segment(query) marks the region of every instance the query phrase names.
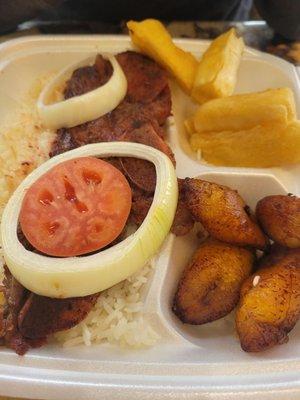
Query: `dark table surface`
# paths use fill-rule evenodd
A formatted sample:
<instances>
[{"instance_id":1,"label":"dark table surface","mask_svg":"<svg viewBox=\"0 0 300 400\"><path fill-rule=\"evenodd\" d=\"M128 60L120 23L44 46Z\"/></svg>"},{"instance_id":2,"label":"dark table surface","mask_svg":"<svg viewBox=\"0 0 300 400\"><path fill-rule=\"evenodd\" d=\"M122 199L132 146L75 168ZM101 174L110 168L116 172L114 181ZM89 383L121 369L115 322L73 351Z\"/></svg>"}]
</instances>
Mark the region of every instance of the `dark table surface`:
<instances>
[{"instance_id":1,"label":"dark table surface","mask_svg":"<svg viewBox=\"0 0 300 400\"><path fill-rule=\"evenodd\" d=\"M300 67L300 42L289 41L275 34L272 30L264 21L254 20L255 21L237 22L220 21L216 22L198 21L176 21L165 23L173 37L180 37L206 39L212 39L219 35L230 27L234 26L245 41L248 46L277 55ZM1 42L17 37L28 35L45 34L127 34L127 30L125 22L120 24L110 24L97 21L46 21L32 20L19 25L15 32L5 35L0 36Z\"/></svg>"}]
</instances>

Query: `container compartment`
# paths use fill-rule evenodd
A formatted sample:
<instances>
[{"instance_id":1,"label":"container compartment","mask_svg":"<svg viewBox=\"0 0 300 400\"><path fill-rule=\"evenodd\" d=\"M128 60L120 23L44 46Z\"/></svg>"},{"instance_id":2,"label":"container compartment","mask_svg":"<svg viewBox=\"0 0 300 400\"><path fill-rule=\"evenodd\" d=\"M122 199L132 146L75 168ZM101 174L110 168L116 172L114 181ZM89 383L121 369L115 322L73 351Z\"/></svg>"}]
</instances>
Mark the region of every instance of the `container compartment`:
<instances>
[{"instance_id":1,"label":"container compartment","mask_svg":"<svg viewBox=\"0 0 300 400\"><path fill-rule=\"evenodd\" d=\"M197 326L195 325L183 324L173 313L171 309L174 295L183 270L200 243L200 241L194 232L184 237L174 238L172 249L169 260L169 264L166 273L161 292L161 308L162 314L165 318L167 323L172 328L186 340L199 347L198 351L206 361L213 355L214 359L220 362L226 358L228 363L250 357L241 351L234 327L234 310L230 315L211 323ZM210 172L197 175L199 178L221 184L237 190L252 210L255 210L256 203L262 198L269 195L280 194L287 194L286 188L274 176L265 174L255 174ZM287 356L291 350L293 353L298 346L300 352L300 325L291 332L291 340L288 345L278 346L266 352L259 355L250 356L255 358L263 358L266 356L275 359L280 354Z\"/></svg>"}]
</instances>

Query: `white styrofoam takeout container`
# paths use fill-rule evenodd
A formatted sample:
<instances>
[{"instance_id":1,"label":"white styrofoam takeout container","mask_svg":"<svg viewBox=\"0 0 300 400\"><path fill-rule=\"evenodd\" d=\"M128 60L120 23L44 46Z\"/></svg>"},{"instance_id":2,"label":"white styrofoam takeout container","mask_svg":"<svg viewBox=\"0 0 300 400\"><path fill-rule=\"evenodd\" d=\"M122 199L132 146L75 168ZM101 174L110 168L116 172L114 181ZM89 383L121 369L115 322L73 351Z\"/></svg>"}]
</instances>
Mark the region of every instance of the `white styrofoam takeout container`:
<instances>
[{"instance_id":1,"label":"white styrofoam takeout container","mask_svg":"<svg viewBox=\"0 0 300 400\"><path fill-rule=\"evenodd\" d=\"M180 273L198 243L192 235L176 238L170 235L156 259L156 269L145 296L144 315L161 335L161 340L154 348L139 350L127 350L109 345L80 346L67 349L53 345L30 351L23 358L4 348L0 349L0 395L53 400L106 399L207 399L300 399L300 324L291 332L289 343L260 354L247 354L242 351L234 331L233 322L223 321L199 327L184 325L171 313L172 298ZM36 78L49 71L56 71L74 61L98 52L119 52L131 48L129 37L92 35L94 36L35 36L10 41L0 45L0 125L13 119L21 98ZM264 195L289 193L300 194L299 166L268 169L230 168L215 167L199 162L190 151L184 134L183 121L192 111L194 106L172 81L173 115L168 124L169 140L177 160L178 177L197 176L236 188L252 208ZM287 86L293 89L296 99L298 116L300 115L299 78L294 67L281 59L247 48L240 67L236 92L258 91L273 87ZM176 40L177 44L198 56L207 48L208 42L195 40Z\"/></svg>"}]
</instances>

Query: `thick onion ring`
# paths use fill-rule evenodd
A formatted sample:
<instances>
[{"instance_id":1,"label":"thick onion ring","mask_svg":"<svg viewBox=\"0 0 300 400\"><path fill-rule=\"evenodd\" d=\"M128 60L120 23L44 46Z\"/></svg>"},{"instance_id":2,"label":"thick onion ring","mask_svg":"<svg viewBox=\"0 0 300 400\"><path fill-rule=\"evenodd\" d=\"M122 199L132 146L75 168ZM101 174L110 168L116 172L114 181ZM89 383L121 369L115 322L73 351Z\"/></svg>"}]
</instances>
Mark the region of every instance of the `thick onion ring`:
<instances>
[{"instance_id":1,"label":"thick onion ring","mask_svg":"<svg viewBox=\"0 0 300 400\"><path fill-rule=\"evenodd\" d=\"M75 69L89 64L96 57L90 57L65 68L47 84L41 92L37 102L37 107L39 115L43 124L46 128L55 129L64 127L69 128L93 120L102 116L116 108L126 95L127 89L127 81L124 72L114 56L106 56L113 68L113 74L107 83L100 87L82 95L73 97L56 103L48 104L49 98L55 89L65 82L67 78Z\"/></svg>"},{"instance_id":2,"label":"thick onion ring","mask_svg":"<svg viewBox=\"0 0 300 400\"><path fill-rule=\"evenodd\" d=\"M60 298L83 296L102 291L127 278L144 265L151 257L155 255L169 232L176 210L178 194L177 179L173 165L168 157L163 153L151 147L136 143L124 142L111 142L107 143L90 144L54 157L43 164L26 177L11 197L3 213L1 228L1 232L4 256L6 263L12 274L23 286L33 292L44 296ZM51 168L63 161L82 156L99 156L103 157L118 156L131 156L144 159L154 163L157 175L157 182L153 201L147 216L137 231L120 243L99 253L87 256L63 258L51 257L31 252L25 249L18 239L17 233L18 219L23 199L26 191L30 185Z\"/></svg>"}]
</instances>

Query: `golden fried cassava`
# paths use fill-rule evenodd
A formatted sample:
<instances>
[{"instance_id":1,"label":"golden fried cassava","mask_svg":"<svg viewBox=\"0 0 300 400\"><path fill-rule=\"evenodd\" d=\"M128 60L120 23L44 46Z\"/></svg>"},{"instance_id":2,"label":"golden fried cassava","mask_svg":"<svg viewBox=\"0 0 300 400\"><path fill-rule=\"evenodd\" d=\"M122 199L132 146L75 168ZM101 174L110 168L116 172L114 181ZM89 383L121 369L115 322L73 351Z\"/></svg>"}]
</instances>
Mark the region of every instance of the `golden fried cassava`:
<instances>
[{"instance_id":1,"label":"golden fried cassava","mask_svg":"<svg viewBox=\"0 0 300 400\"><path fill-rule=\"evenodd\" d=\"M132 42L144 53L151 57L173 75L184 90L189 93L192 88L198 64L198 62L194 56L190 53L185 51L174 44L170 35L164 26L160 21L153 19L147 19L140 22L134 21L127 22L127 25Z\"/></svg>"},{"instance_id":2,"label":"golden fried cassava","mask_svg":"<svg viewBox=\"0 0 300 400\"><path fill-rule=\"evenodd\" d=\"M250 129L235 131L224 131L195 133L190 136L190 141L191 147L194 151L201 150L202 158L206 161L211 164L224 166L265 168L284 165L295 164L300 163L300 121L293 121L285 125L272 125L268 126L258 125Z\"/></svg>"},{"instance_id":3,"label":"golden fried cassava","mask_svg":"<svg viewBox=\"0 0 300 400\"><path fill-rule=\"evenodd\" d=\"M277 243L292 248L296 248L300 247L300 198L294 196L274 195L272 196L268 196L262 199L257 203L256 210L256 216L262 228L269 237Z\"/></svg>"},{"instance_id":4,"label":"golden fried cassava","mask_svg":"<svg viewBox=\"0 0 300 400\"><path fill-rule=\"evenodd\" d=\"M300 249L283 249L277 248L277 253L268 256L260 261L261 268L244 283L241 290L240 300L236 316L236 327L240 340L242 349L248 352L257 352L265 350L277 344L285 343L288 339L288 333L292 330L300 316Z\"/></svg>"},{"instance_id":5,"label":"golden fried cassava","mask_svg":"<svg viewBox=\"0 0 300 400\"><path fill-rule=\"evenodd\" d=\"M284 125L296 119L296 109L294 96L292 90L286 87L271 89L260 92L241 94L212 100L199 107L194 115L191 119L194 124L194 132L213 132L232 131L236 132L250 129L256 126L270 126L274 128L279 125Z\"/></svg>"},{"instance_id":6,"label":"golden fried cassava","mask_svg":"<svg viewBox=\"0 0 300 400\"><path fill-rule=\"evenodd\" d=\"M196 221L201 222L204 227L212 237L225 242L242 246L249 246L261 249L264 249L268 243L267 239L258 226L253 220L244 201L236 191L225 186L195 178L186 178L183 185L186 204Z\"/></svg>"},{"instance_id":7,"label":"golden fried cassava","mask_svg":"<svg viewBox=\"0 0 300 400\"><path fill-rule=\"evenodd\" d=\"M231 28L230 30L222 34L212 41L210 45L203 55L198 65L192 91L192 97L200 103L202 103L213 98L228 96L232 94L236 86L237 74L244 48L244 44L243 39L237 37L235 29Z\"/></svg>"},{"instance_id":8,"label":"golden fried cassava","mask_svg":"<svg viewBox=\"0 0 300 400\"><path fill-rule=\"evenodd\" d=\"M173 311L179 318L183 322L191 324L203 324L223 317L232 311L238 302L240 289L243 282L251 273L254 256L251 251L235 246L220 242L210 238L203 242L194 255L191 261L186 267L179 282L173 305Z\"/></svg>"}]
</instances>

